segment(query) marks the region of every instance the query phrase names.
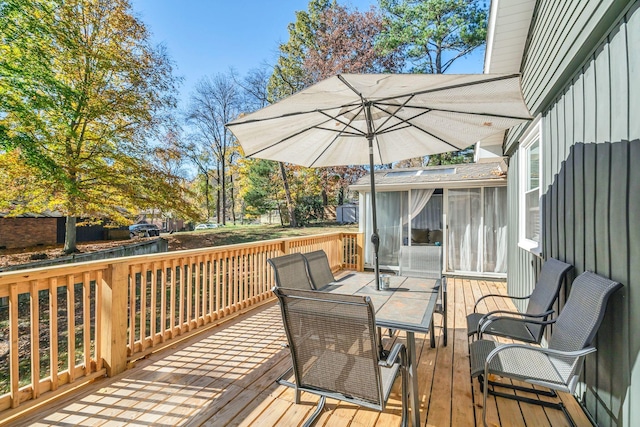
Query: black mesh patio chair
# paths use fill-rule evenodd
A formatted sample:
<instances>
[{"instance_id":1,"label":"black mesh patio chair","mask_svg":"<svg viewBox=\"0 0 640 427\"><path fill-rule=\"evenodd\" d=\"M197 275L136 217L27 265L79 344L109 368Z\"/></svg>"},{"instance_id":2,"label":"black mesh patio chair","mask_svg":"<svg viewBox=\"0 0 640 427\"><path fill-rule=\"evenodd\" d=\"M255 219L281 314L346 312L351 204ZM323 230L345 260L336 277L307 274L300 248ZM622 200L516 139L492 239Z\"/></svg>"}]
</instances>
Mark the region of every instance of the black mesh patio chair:
<instances>
[{"instance_id":1,"label":"black mesh patio chair","mask_svg":"<svg viewBox=\"0 0 640 427\"><path fill-rule=\"evenodd\" d=\"M328 261L328 258L324 250L319 250L302 254L307 264L308 273L312 284L315 289L320 289L328 284L336 281Z\"/></svg>"},{"instance_id":2,"label":"black mesh patio chair","mask_svg":"<svg viewBox=\"0 0 640 427\"><path fill-rule=\"evenodd\" d=\"M493 395L562 410L571 425L575 425L562 402L557 403L510 393L497 392L494 387L499 387L546 396L556 396L555 390L573 394L577 384L585 356L597 350L592 344L603 319L609 297L623 285L591 272L585 272L575 279L568 299L557 319L547 348L523 344L500 344L494 341L480 339L470 344L471 377L478 377L483 391L483 421L486 426L486 402L488 393ZM489 374L516 380L550 389L550 391L530 388L489 380Z\"/></svg>"},{"instance_id":3,"label":"black mesh patio chair","mask_svg":"<svg viewBox=\"0 0 640 427\"><path fill-rule=\"evenodd\" d=\"M279 299L284 327L292 357L296 391L296 403L299 403L299 392L303 391L321 396L317 408L304 425L310 427L321 413L327 397L355 404L384 412L393 385L400 372L402 380L402 425L407 426L407 397L406 350L404 344L395 344L387 359L381 361L378 355L374 308L369 297L334 294L294 289L274 288L274 292Z\"/></svg>"},{"instance_id":4,"label":"black mesh patio chair","mask_svg":"<svg viewBox=\"0 0 640 427\"><path fill-rule=\"evenodd\" d=\"M268 259L267 261L274 269L276 286L280 287L298 289L315 289L308 275L306 263L305 259L301 253L294 253Z\"/></svg>"},{"instance_id":5,"label":"black mesh patio chair","mask_svg":"<svg viewBox=\"0 0 640 427\"><path fill-rule=\"evenodd\" d=\"M433 279L437 279L438 302L434 312L443 315L443 345L447 346L447 316L446 314L447 300L446 277L443 277L443 246L429 245L427 246L401 246L398 257L399 263L399 275L406 277L415 277ZM435 347L435 339L432 316L430 331L430 344L432 348Z\"/></svg>"},{"instance_id":6,"label":"black mesh patio chair","mask_svg":"<svg viewBox=\"0 0 640 427\"><path fill-rule=\"evenodd\" d=\"M540 343L545 327L548 323L548 318L553 312L552 307L557 298L565 276L573 266L549 257L544 263L535 286L531 294L523 297L513 297L505 295L495 294L486 295L478 299L474 306L474 312L467 316L467 334L471 337L477 334L477 338L482 338L483 334L505 337L524 342L533 343ZM487 298L508 298L520 300L529 300L525 313L500 310L492 311L488 313L477 313L479 303Z\"/></svg>"}]
</instances>

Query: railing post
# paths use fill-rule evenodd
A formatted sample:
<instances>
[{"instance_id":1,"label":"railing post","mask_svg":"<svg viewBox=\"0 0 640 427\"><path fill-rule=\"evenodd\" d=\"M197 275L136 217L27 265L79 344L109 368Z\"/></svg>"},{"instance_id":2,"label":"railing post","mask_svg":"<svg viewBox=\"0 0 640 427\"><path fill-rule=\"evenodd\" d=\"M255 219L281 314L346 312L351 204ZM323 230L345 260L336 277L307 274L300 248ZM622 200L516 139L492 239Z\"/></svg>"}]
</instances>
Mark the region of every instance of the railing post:
<instances>
[{"instance_id":1,"label":"railing post","mask_svg":"<svg viewBox=\"0 0 640 427\"><path fill-rule=\"evenodd\" d=\"M102 323L100 328L101 338L101 351L108 376L111 377L126 370L127 360L127 335L128 317L127 308L129 277L128 278L128 263L110 264L101 285L102 289L102 303L100 308Z\"/></svg>"},{"instance_id":2,"label":"railing post","mask_svg":"<svg viewBox=\"0 0 640 427\"><path fill-rule=\"evenodd\" d=\"M286 239L282 241L282 251L285 255L290 253L290 241L287 239Z\"/></svg>"},{"instance_id":3,"label":"railing post","mask_svg":"<svg viewBox=\"0 0 640 427\"><path fill-rule=\"evenodd\" d=\"M357 271L361 272L364 271L364 244L365 242L364 237L364 233L359 232L357 235Z\"/></svg>"}]
</instances>

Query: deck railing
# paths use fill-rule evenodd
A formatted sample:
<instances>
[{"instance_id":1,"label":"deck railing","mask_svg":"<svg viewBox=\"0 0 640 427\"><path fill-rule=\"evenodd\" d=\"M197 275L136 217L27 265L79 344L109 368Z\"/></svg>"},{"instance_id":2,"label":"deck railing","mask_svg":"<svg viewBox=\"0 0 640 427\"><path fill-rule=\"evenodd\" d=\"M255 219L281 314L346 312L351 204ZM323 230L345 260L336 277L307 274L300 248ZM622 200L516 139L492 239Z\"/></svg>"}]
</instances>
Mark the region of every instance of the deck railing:
<instances>
[{"instance_id":1,"label":"deck railing","mask_svg":"<svg viewBox=\"0 0 640 427\"><path fill-rule=\"evenodd\" d=\"M212 326L229 317L272 298L273 274L266 262L268 258L294 252L307 252L321 248L327 253L332 269L363 269L363 241L360 233L331 233L318 235L115 259L4 273L0 273L0 412L0 421L25 402L38 400L42 395L54 396L53 391L60 391L104 375L112 376L125 370L128 363L158 349Z\"/></svg>"}]
</instances>

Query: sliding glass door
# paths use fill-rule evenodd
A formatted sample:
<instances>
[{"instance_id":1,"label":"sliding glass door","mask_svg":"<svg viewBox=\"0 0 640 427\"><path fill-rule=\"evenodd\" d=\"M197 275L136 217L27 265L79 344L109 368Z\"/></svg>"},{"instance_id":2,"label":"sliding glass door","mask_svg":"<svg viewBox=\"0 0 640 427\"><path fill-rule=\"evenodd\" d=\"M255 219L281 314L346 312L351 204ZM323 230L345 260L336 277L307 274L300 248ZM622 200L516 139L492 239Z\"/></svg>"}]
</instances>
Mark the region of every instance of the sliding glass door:
<instances>
[{"instance_id":1,"label":"sliding glass door","mask_svg":"<svg viewBox=\"0 0 640 427\"><path fill-rule=\"evenodd\" d=\"M405 191L377 193L377 219L380 238L379 265L384 268L396 268L398 264L398 253L402 245L424 245L443 244L445 249L446 270L451 272L470 273L506 273L506 230L507 224L506 187L487 187L483 188L451 189L446 190L416 189ZM366 219L364 228L365 238L365 263L369 266L373 265L373 247L370 240L372 226L370 193L365 193ZM446 209L446 225L443 213Z\"/></svg>"},{"instance_id":2,"label":"sliding glass door","mask_svg":"<svg viewBox=\"0 0 640 427\"><path fill-rule=\"evenodd\" d=\"M447 243L447 270L454 272L473 272L506 273L506 232L507 222L506 187L488 187L469 189L448 189L448 209L447 218L448 222Z\"/></svg>"}]
</instances>

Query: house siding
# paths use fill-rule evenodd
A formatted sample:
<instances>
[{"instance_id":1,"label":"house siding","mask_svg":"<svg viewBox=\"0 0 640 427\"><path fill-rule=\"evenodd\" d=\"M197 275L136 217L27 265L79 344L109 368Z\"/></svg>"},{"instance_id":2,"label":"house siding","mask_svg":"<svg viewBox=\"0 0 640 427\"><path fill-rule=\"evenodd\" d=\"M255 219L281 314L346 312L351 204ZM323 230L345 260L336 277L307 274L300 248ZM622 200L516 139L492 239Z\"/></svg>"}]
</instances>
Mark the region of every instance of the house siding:
<instances>
[{"instance_id":1,"label":"house siding","mask_svg":"<svg viewBox=\"0 0 640 427\"><path fill-rule=\"evenodd\" d=\"M600 426L640 426L640 407L632 403L640 401L640 238L640 117L640 13L640 2L595 1L551 2L540 1L538 5L531 37L530 50L526 52L523 70L523 91L533 114L542 114L542 186L544 193L541 205L542 225L542 258L555 257L575 265L570 280L587 269L621 282L625 287L613 296L596 342L598 351L587 359L582 380L576 393ZM517 142L522 132L513 130L508 139L510 153L509 188L509 240L508 289L511 295L527 295L534 285L533 273L539 268L536 256L518 247L518 155ZM561 309L570 288L565 285L557 309Z\"/></svg>"}]
</instances>

